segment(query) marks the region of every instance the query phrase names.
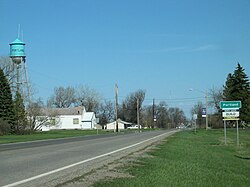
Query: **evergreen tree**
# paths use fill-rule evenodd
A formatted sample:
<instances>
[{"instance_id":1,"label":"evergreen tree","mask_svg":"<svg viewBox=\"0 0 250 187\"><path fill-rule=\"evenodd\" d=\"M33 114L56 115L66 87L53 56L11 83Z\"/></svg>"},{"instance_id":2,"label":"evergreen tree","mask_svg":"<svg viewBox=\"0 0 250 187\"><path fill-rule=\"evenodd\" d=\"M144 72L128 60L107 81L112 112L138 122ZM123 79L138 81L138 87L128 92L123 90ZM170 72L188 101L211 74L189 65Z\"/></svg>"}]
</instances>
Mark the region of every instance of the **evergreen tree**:
<instances>
[{"instance_id":1,"label":"evergreen tree","mask_svg":"<svg viewBox=\"0 0 250 187\"><path fill-rule=\"evenodd\" d=\"M227 78L224 88L223 92L224 100L231 101L229 100L233 100L233 93L232 95L233 90L234 86L233 88L234 82L234 77L230 72L227 77Z\"/></svg>"},{"instance_id":2,"label":"evergreen tree","mask_svg":"<svg viewBox=\"0 0 250 187\"><path fill-rule=\"evenodd\" d=\"M248 77L245 73L245 69L238 63L238 64L233 74L229 74L227 78L227 80L225 84L223 93L224 95L224 100L232 101L234 100L238 100L242 102L242 107L240 110L240 119L243 121L250 122L250 83Z\"/></svg>"},{"instance_id":3,"label":"evergreen tree","mask_svg":"<svg viewBox=\"0 0 250 187\"><path fill-rule=\"evenodd\" d=\"M5 75L4 74L3 70L0 67L0 119L8 123L9 124L11 129L13 129L14 124L14 120L13 103L12 96L10 86Z\"/></svg>"},{"instance_id":4,"label":"evergreen tree","mask_svg":"<svg viewBox=\"0 0 250 187\"><path fill-rule=\"evenodd\" d=\"M24 104L23 99L20 93L17 90L14 101L14 105L13 109L14 107L15 123L15 132L16 134L20 134L24 133L26 126L27 122L26 117L25 107Z\"/></svg>"}]
</instances>

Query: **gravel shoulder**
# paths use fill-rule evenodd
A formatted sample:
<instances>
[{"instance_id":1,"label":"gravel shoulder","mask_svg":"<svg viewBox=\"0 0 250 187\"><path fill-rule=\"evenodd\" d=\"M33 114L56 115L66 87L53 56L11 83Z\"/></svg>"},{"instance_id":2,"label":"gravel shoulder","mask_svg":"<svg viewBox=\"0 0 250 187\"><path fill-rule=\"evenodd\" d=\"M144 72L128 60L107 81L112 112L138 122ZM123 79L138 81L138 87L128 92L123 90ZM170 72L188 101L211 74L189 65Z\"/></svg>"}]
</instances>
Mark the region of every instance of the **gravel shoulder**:
<instances>
[{"instance_id":1,"label":"gravel shoulder","mask_svg":"<svg viewBox=\"0 0 250 187\"><path fill-rule=\"evenodd\" d=\"M134 177L124 170L124 166L125 167L132 165L135 165L137 160L140 158L147 157L151 157L148 153L154 150L160 144L164 141L166 141L166 137L167 137L175 133L177 131L173 131L171 132L165 136L158 138L155 140L129 151L125 152L110 159L105 162L104 162L99 165L98 163L93 169L88 172L84 172L76 177L69 180L56 185L58 187L80 187L84 186L85 187L89 187L93 186L93 184L100 181L104 181L111 180L117 178L127 178Z\"/></svg>"},{"instance_id":2,"label":"gravel shoulder","mask_svg":"<svg viewBox=\"0 0 250 187\"><path fill-rule=\"evenodd\" d=\"M175 133L179 130L171 130L169 131L165 131L161 134L143 141L128 147L120 150L107 153L103 156L97 157L80 164L76 164L74 167L70 167L66 169L61 170L57 172L53 172L48 175L44 175L43 177L36 178L21 184L18 184L19 187L31 187L35 186L40 187L55 187L84 186L92 186L95 182L100 181L105 179L109 179L123 177L133 177L126 173L125 173L119 169L138 159L139 157L146 156L147 152L155 148L155 146L164 140L169 136L173 135Z\"/></svg>"}]
</instances>

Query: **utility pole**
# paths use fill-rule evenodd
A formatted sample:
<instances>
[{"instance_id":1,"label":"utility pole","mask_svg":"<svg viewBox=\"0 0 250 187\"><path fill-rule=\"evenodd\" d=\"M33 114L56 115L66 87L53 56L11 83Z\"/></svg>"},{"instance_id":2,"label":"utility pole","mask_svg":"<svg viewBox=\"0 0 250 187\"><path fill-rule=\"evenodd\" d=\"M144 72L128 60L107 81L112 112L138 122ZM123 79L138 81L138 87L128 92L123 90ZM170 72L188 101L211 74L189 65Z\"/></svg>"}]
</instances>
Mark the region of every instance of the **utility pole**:
<instances>
[{"instance_id":1,"label":"utility pole","mask_svg":"<svg viewBox=\"0 0 250 187\"><path fill-rule=\"evenodd\" d=\"M206 102L206 130L208 130L208 92L207 91L203 91L199 90L196 89L196 91L200 92L204 94L205 94ZM189 91L193 91L192 87L191 89L190 87Z\"/></svg>"},{"instance_id":2,"label":"utility pole","mask_svg":"<svg viewBox=\"0 0 250 187\"><path fill-rule=\"evenodd\" d=\"M208 130L208 95L206 90L205 94L206 92L206 130Z\"/></svg>"},{"instance_id":3,"label":"utility pole","mask_svg":"<svg viewBox=\"0 0 250 187\"><path fill-rule=\"evenodd\" d=\"M139 114L139 99L137 97L137 119L138 129L140 132L140 127Z\"/></svg>"},{"instance_id":4,"label":"utility pole","mask_svg":"<svg viewBox=\"0 0 250 187\"><path fill-rule=\"evenodd\" d=\"M153 99L153 129L155 126L156 119L155 108L155 99Z\"/></svg>"},{"instance_id":5,"label":"utility pole","mask_svg":"<svg viewBox=\"0 0 250 187\"><path fill-rule=\"evenodd\" d=\"M116 89L115 93L116 97L116 132L118 132L118 86L116 82Z\"/></svg>"}]
</instances>

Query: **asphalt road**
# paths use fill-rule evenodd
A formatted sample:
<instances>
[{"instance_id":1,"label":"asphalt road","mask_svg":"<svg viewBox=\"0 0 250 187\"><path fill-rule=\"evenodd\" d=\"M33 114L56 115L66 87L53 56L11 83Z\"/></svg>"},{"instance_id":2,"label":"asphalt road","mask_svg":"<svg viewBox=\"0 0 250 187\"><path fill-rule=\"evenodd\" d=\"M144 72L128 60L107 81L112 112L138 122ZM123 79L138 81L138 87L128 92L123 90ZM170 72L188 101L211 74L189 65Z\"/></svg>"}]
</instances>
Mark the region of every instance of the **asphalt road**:
<instances>
[{"instance_id":1,"label":"asphalt road","mask_svg":"<svg viewBox=\"0 0 250 187\"><path fill-rule=\"evenodd\" d=\"M151 144L156 141L158 141L176 132L176 130L172 131L165 131L154 131L139 133L122 134L112 135L105 135L71 138L57 140L39 141L27 143L8 144L0 145L0 186L55 186L61 183L63 183L74 178L111 162Z\"/></svg>"}]
</instances>

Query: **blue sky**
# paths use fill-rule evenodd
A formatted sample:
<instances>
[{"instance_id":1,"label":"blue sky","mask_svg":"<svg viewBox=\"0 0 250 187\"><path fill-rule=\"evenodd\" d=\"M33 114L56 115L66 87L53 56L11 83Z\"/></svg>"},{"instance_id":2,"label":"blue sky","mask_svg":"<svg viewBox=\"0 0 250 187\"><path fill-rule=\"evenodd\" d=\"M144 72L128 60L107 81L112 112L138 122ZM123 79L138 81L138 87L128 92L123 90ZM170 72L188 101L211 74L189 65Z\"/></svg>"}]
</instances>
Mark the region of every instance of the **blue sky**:
<instances>
[{"instance_id":1,"label":"blue sky","mask_svg":"<svg viewBox=\"0 0 250 187\"><path fill-rule=\"evenodd\" d=\"M189 88L204 91L213 87L220 88L225 82L228 73L233 72L238 62L245 68L245 72L249 75L250 69L250 0L244 0L122 0L45 0L41 1L35 0L0 0L0 56L5 56L9 54L9 44L17 38L18 23L23 31L23 40L26 44L27 61L29 77L37 91L36 97L41 97L45 100L52 95L54 87L63 86L70 86L87 85L101 93L104 99L114 100L116 81L119 86L119 101L121 101L130 93L140 89L146 90L146 96L145 105L152 104L153 97L158 102L163 99L171 106L181 107L188 115L192 106L199 100L204 101L204 94L198 91L189 92Z\"/></svg>"}]
</instances>

